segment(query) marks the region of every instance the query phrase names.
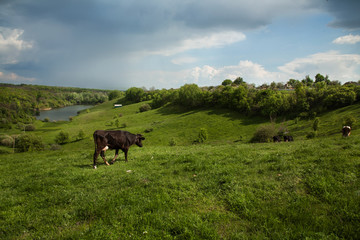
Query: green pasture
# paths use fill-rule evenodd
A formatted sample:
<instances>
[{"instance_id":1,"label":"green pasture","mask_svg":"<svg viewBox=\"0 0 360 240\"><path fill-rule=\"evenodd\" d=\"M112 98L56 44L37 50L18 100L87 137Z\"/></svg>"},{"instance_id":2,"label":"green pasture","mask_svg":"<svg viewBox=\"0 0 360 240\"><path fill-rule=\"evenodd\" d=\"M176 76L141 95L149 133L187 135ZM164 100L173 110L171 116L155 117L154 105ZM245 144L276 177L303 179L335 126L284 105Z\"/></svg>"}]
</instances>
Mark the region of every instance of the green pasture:
<instances>
[{"instance_id":1,"label":"green pasture","mask_svg":"<svg viewBox=\"0 0 360 240\"><path fill-rule=\"evenodd\" d=\"M0 239L360 239L360 147L359 121L355 126L349 138L342 138L340 133L343 116L350 115L360 118L360 104L319 115L320 125L317 137L308 141L306 134L312 130L313 119L304 119L297 122L293 119L277 119L276 128L285 127L294 136L295 142L267 143L248 143L256 129L263 124L268 124L268 119L257 118L222 109L200 109L189 111L182 107L170 106L139 113L139 107L145 103L133 104L115 109L111 107L115 101L109 101L82 113L70 122L36 122L36 129L32 134L38 135L50 147L59 131L67 131L71 139L58 150L49 150L48 146L44 151L0 155ZM129 162L125 164L123 153L114 165L106 166L99 157L97 170L92 169L92 157L94 149L92 134L96 129L119 129L142 134L146 137L143 149L133 145L129 151ZM203 144L194 144L201 127L208 130L208 140ZM85 139L76 140L76 136L81 129L85 132ZM11 129L4 134L19 134L20 130ZM112 158L115 151L107 151L107 158ZM168 145L173 138L177 146ZM116 127L114 122L118 119L120 127Z\"/></svg>"}]
</instances>

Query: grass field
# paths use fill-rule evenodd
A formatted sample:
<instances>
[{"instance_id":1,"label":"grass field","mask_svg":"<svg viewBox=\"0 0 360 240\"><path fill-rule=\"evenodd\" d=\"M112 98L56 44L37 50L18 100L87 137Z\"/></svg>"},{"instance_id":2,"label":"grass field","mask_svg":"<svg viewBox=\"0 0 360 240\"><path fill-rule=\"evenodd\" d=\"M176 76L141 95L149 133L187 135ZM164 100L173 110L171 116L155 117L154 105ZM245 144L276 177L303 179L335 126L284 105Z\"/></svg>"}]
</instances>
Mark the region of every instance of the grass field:
<instances>
[{"instance_id":1,"label":"grass field","mask_svg":"<svg viewBox=\"0 0 360 240\"><path fill-rule=\"evenodd\" d=\"M219 109L201 109L190 111L170 106L138 114L139 103L112 110L112 101L95 107L88 113L83 113L69 122L48 123L38 122L36 132L48 144L52 144L57 133L62 130L69 132L73 138L81 128L87 137L80 141L73 141L62 146L61 150L7 154L0 155L1 188L0 201L0 239L360 239L360 136L357 125L349 138L342 138L340 132L342 115L349 114L360 118L360 105L355 105L319 116L321 121L318 137L311 140L306 139L306 133L311 131L312 120L302 120L295 124L294 120L279 122L276 126L286 126L296 141L287 143L248 143L258 126L267 123L266 119L245 117L240 114ZM99 158L97 170L92 169L93 141L90 134L97 129L115 129L109 125L116 118L127 126L121 129L136 133L145 133L144 148L133 146L129 152L129 163L124 163L123 157L112 166L105 166ZM200 128L208 129L209 139L205 144L191 144L196 138ZM169 146L169 142L174 137L177 146ZM113 152L107 152L108 159L113 158Z\"/></svg>"}]
</instances>

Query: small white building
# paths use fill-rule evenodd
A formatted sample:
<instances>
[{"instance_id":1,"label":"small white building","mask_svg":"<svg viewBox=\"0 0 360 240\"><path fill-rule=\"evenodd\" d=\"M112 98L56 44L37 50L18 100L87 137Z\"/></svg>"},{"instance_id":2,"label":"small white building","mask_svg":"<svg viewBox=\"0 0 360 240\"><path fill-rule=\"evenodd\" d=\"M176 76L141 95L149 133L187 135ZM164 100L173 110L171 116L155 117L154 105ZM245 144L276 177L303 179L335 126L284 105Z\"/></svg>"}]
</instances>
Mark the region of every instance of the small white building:
<instances>
[{"instance_id":1,"label":"small white building","mask_svg":"<svg viewBox=\"0 0 360 240\"><path fill-rule=\"evenodd\" d=\"M122 107L122 104L114 104L114 108L117 108Z\"/></svg>"}]
</instances>

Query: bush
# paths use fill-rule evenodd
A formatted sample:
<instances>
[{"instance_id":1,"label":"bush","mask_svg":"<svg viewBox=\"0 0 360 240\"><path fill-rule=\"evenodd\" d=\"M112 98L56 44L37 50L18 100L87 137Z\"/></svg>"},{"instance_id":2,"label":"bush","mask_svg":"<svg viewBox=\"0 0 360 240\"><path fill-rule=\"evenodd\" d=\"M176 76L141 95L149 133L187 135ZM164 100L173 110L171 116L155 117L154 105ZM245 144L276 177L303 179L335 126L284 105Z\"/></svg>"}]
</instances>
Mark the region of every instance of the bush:
<instances>
[{"instance_id":1,"label":"bush","mask_svg":"<svg viewBox=\"0 0 360 240\"><path fill-rule=\"evenodd\" d=\"M316 117L313 123L313 129L314 131L318 131L320 124L320 118Z\"/></svg>"},{"instance_id":2,"label":"bush","mask_svg":"<svg viewBox=\"0 0 360 240\"><path fill-rule=\"evenodd\" d=\"M44 149L44 145L40 137L34 135L28 134L23 134L16 138L15 142L15 146L18 152L35 151L42 150Z\"/></svg>"},{"instance_id":3,"label":"bush","mask_svg":"<svg viewBox=\"0 0 360 240\"><path fill-rule=\"evenodd\" d=\"M199 133L198 138L195 142L198 143L204 143L208 138L208 134L207 129L203 128L201 128Z\"/></svg>"},{"instance_id":4,"label":"bush","mask_svg":"<svg viewBox=\"0 0 360 240\"><path fill-rule=\"evenodd\" d=\"M83 130L81 130L83 129L79 130L79 132L77 136L77 140L81 140L85 138L85 134Z\"/></svg>"},{"instance_id":5,"label":"bush","mask_svg":"<svg viewBox=\"0 0 360 240\"><path fill-rule=\"evenodd\" d=\"M69 141L69 134L66 132L61 131L57 136L56 135L55 142L58 144L64 144Z\"/></svg>"},{"instance_id":6,"label":"bush","mask_svg":"<svg viewBox=\"0 0 360 240\"><path fill-rule=\"evenodd\" d=\"M35 125L31 124L29 124L25 126L25 131L34 131L36 129Z\"/></svg>"},{"instance_id":7,"label":"bush","mask_svg":"<svg viewBox=\"0 0 360 240\"><path fill-rule=\"evenodd\" d=\"M143 112L151 110L151 106L148 104L144 104L139 108L140 112Z\"/></svg>"},{"instance_id":8,"label":"bush","mask_svg":"<svg viewBox=\"0 0 360 240\"><path fill-rule=\"evenodd\" d=\"M275 125L273 124L269 124L267 125L263 125L258 128L254 134L254 135L251 140L251 142L268 142L272 141L273 136L275 136L277 132L276 133Z\"/></svg>"},{"instance_id":9,"label":"bush","mask_svg":"<svg viewBox=\"0 0 360 240\"><path fill-rule=\"evenodd\" d=\"M11 136L7 135L4 135L0 137L1 141L0 139L0 142L2 146L12 147L14 142L14 140Z\"/></svg>"}]
</instances>

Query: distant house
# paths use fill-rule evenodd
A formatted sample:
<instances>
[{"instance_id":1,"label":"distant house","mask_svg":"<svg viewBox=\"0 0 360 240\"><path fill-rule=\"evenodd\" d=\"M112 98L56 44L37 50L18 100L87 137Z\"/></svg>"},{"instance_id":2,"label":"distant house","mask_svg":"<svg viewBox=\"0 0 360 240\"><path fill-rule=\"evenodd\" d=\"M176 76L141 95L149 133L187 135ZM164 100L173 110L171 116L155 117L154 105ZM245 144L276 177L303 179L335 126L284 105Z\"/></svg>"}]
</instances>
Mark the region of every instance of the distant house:
<instances>
[{"instance_id":1,"label":"distant house","mask_svg":"<svg viewBox=\"0 0 360 240\"><path fill-rule=\"evenodd\" d=\"M122 104L114 104L114 108L117 108L122 107Z\"/></svg>"}]
</instances>

